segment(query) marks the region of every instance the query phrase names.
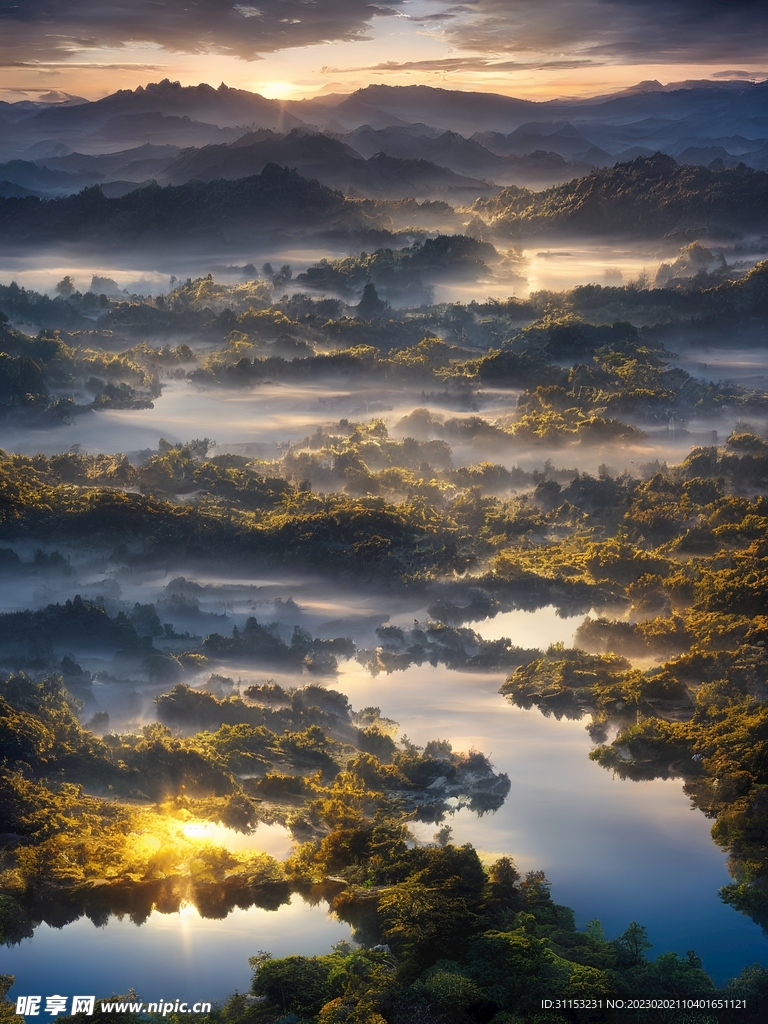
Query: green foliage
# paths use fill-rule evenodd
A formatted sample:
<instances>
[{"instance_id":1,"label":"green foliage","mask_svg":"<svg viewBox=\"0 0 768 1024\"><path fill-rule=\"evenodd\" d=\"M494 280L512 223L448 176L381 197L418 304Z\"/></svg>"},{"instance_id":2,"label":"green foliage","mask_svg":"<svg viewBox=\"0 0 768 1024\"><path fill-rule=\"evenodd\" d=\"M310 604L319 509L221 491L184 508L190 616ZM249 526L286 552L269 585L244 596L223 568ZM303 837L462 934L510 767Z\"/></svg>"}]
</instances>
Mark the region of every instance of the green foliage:
<instances>
[{"instance_id":1,"label":"green foliage","mask_svg":"<svg viewBox=\"0 0 768 1024\"><path fill-rule=\"evenodd\" d=\"M553 902L543 873L520 875L509 857L485 869L473 848L452 846L449 813L461 806L483 813L499 808L511 785L480 752L456 753L445 739L415 748L374 707L355 714L343 694L316 684L291 688L265 681L232 696L214 676L205 690L184 684L185 672L231 661L327 676L354 655L375 674L418 664L513 671L501 690L511 701L558 716L592 715L593 760L626 778L680 777L694 804L714 820L713 837L730 855L734 879L722 899L763 924L768 918L767 615L768 446L744 423L721 445L695 449L680 466L640 466L637 476L514 467L519 446L638 442L637 422L665 425L724 410L765 410L765 396L699 380L672 365L659 331L636 328L626 310L692 309L692 292L581 288L564 295L396 312L373 303L370 324L346 315L342 303L293 295L275 305L264 281L228 288L207 277L178 287L160 303L135 297L107 305L98 330L192 325L219 347L192 374L206 386L334 375L439 388L464 400L468 414L443 416L418 407L389 430L381 419L327 425L265 462L239 455L213 455L210 438L160 445L138 468L122 455L0 455L0 534L23 551L42 545L33 560L2 548L0 560L13 574L72 573L63 552L84 542L134 569L218 562L250 569L291 565L359 583L376 580L429 605L429 621L379 628L373 651L256 621L197 640L174 635L151 605L138 603L110 615L102 604L83 600L0 616L0 660L41 674L0 678L0 738L3 754L0 832L21 837L2 862L0 924L4 941L18 942L40 918L39 903L55 891L76 917L97 878L105 913L148 914L153 905L176 906L184 892L208 917L224 916L234 906L278 907L294 891L324 893L370 948L339 948L327 957L260 958L253 988L266 1001L249 1006L234 997L211 1020L264 1023L289 1014L319 1024L402 1024L439 1018L508 1024L537 1019L543 997L603 998L606 994L693 996L714 991L695 954L649 957L646 931L636 922L611 942L597 921L576 932L572 911ZM52 393L82 393L91 405L132 407L157 395L162 373L184 373L197 360L191 348L137 344L118 355L96 347L97 333L26 337L0 323L6 406L50 412ZM74 645L120 652L140 674L168 688L155 699L158 721L138 733L98 738L79 723L76 693L87 691L91 677L65 656ZM491 257L487 246L443 238L312 268L356 292L375 273L397 278ZM523 650L504 640L489 642L464 624L513 608L547 604L574 614L596 608L576 632L577 649ZM587 197L578 183L539 197L508 191L485 215L501 218L505 202L557 219L575 194L589 207L618 181L629 187L648 173L680 213L689 172L643 162L593 176ZM265 822L285 824L300 845L283 865L257 854L235 854L190 838L184 827L206 821L249 833ZM764 266L735 281L704 282L694 295L704 311L767 309ZM515 416L494 420L472 413L475 389L490 385L522 389ZM412 818L434 823L436 846L414 846L406 826ZM760 999L766 979L754 969L728 988ZM454 468L452 444L494 459ZM95 216L105 202L92 194L81 199ZM151 189L131 201L151 208L158 195ZM588 308L606 310L604 322L586 323ZM152 645L160 635L173 643L174 655ZM738 176L706 179L725 191Z\"/></svg>"},{"instance_id":2,"label":"green foliage","mask_svg":"<svg viewBox=\"0 0 768 1024\"><path fill-rule=\"evenodd\" d=\"M32 197L18 201L0 200L0 225L5 236L29 242L87 239L92 243L108 243L118 235L124 244L145 244L152 238L162 243L172 236L178 241L191 235L199 238L201 232L226 232L233 237L245 238L255 229L280 224L283 230L288 223L320 226L331 216L338 225L377 226L371 217L341 195L288 169L269 163L260 174L234 181L200 182L162 188L154 184L136 190L120 198L106 198L97 186L85 189L78 194L59 199L42 201Z\"/></svg>"},{"instance_id":3,"label":"green foliage","mask_svg":"<svg viewBox=\"0 0 768 1024\"><path fill-rule=\"evenodd\" d=\"M624 705L630 701L635 707L640 697L637 687L640 674L632 670L629 661L615 655L590 655L578 650L568 650L556 644L542 657L519 667L502 686L501 691L516 703L528 708L535 704L547 713L557 717L580 718L589 707L606 710L618 703Z\"/></svg>"},{"instance_id":4,"label":"green foliage","mask_svg":"<svg viewBox=\"0 0 768 1024\"><path fill-rule=\"evenodd\" d=\"M695 953L664 953L651 963L645 955L650 946L644 927L633 921L619 938L607 941L598 922L592 922L584 933L575 930L572 912L552 902L544 875L532 871L522 880L508 857L484 871L471 847L409 848L397 842L379 846L377 873L372 884L358 885L336 896L335 911L366 934L368 947L352 953L347 946L326 957L273 959L264 953L253 959L253 991L263 996L274 1013L292 1012L318 1024L341 1021L363 1022L432 1020L434 1016L471 1021L534 1020L542 999L550 997L555 985L560 998L595 999L644 995L665 998L694 998L718 994ZM334 841L334 871L369 858L366 842L359 832L346 830ZM750 989L758 1002L764 980L757 970L729 984L729 992ZM590 1013L589 1020L614 1020L605 1010ZM387 945L372 945L384 938Z\"/></svg>"},{"instance_id":5,"label":"green foliage","mask_svg":"<svg viewBox=\"0 0 768 1024\"><path fill-rule=\"evenodd\" d=\"M0 1021L4 1024L21 1024L25 1019L21 1016L16 1014L14 1004L6 1000L6 996L13 985L15 978L11 975L0 974Z\"/></svg>"},{"instance_id":6,"label":"green foliage","mask_svg":"<svg viewBox=\"0 0 768 1024\"><path fill-rule=\"evenodd\" d=\"M33 934L33 928L22 906L12 896L0 894L0 943L7 945L19 943L23 938L30 938ZM5 994L0 991L0 999Z\"/></svg>"},{"instance_id":7,"label":"green foliage","mask_svg":"<svg viewBox=\"0 0 768 1024\"><path fill-rule=\"evenodd\" d=\"M718 171L691 165L677 165L673 158L660 153L650 157L639 157L614 167L597 169L585 177L538 192L510 186L491 199L478 199L471 207L472 212L485 219L500 236L516 238L547 234L577 233L642 237L660 237L671 232L699 232L703 218L711 231L748 230L754 218L767 216L762 196L763 172L754 171L741 164L738 168Z\"/></svg>"},{"instance_id":8,"label":"green foliage","mask_svg":"<svg viewBox=\"0 0 768 1024\"><path fill-rule=\"evenodd\" d=\"M297 283L306 287L321 289L332 294L358 295L369 282L389 297L422 299L425 284L439 275L442 279L448 273L476 276L487 272L487 264L499 258L492 245L464 235L438 236L413 243L410 247L395 250L381 248L372 253L363 253L334 260L322 260L297 277Z\"/></svg>"},{"instance_id":9,"label":"green foliage","mask_svg":"<svg viewBox=\"0 0 768 1024\"><path fill-rule=\"evenodd\" d=\"M193 728L205 723L216 728L183 738L161 724L145 726L139 734L109 735L100 740L78 723L73 700L55 676L37 683L22 674L0 678L0 730L5 760L0 769L0 832L21 838L0 875L0 889L10 896L1 906L5 941L18 941L30 930L28 908L39 893L60 890L76 901L93 879L105 879L104 904L120 906L126 887L139 886L140 902L157 900L156 883L167 882L179 902L185 889L172 880L187 877L199 909L213 917L238 902L278 905L288 896L283 870L268 856L248 852L236 855L192 840L179 830L188 821L213 821L243 832L252 832L262 821L287 823L303 838L320 835L288 869L298 885L335 869L386 870L390 859L408 855L404 821L428 804L438 818L447 812L449 796L484 807L500 805L510 786L479 753L454 754L444 742L421 754L412 747L398 748L389 736L375 732L389 765L354 745L361 733L373 735L374 729L360 730L344 695L314 684L281 693L275 708L275 686L253 687L263 706L177 687L156 702L163 718ZM441 854L440 867L431 853L415 854L426 883L449 875L461 889L482 887L484 875L474 852L467 848L452 867L450 850ZM380 722L378 709L369 709L368 720ZM343 831L352 825L359 830L357 839Z\"/></svg>"}]
</instances>

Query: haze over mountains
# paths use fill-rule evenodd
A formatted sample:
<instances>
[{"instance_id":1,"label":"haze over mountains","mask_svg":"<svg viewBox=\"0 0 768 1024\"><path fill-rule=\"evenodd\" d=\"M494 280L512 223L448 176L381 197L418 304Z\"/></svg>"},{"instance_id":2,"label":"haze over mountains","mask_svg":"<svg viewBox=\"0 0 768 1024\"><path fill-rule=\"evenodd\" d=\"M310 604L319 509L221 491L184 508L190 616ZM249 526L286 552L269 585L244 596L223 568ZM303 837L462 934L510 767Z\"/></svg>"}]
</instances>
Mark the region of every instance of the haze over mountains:
<instances>
[{"instance_id":1,"label":"haze over mountains","mask_svg":"<svg viewBox=\"0 0 768 1024\"><path fill-rule=\"evenodd\" d=\"M585 100L537 102L484 93L459 92L422 86L394 87L373 85L349 95L299 101L279 101L225 86L182 87L168 80L132 90L122 90L93 103L75 98L60 103L0 102L0 196L62 196L99 183L106 196L119 196L148 181L169 184L253 176L272 163L297 169L300 174L351 195L384 198L445 199L453 205L496 194L501 186L520 185L539 189L584 175L591 169L661 151L685 163L728 168L742 162L755 169L768 169L768 83L691 82L665 88L652 81L611 96Z\"/></svg>"},{"instance_id":2,"label":"haze over mountains","mask_svg":"<svg viewBox=\"0 0 768 1024\"><path fill-rule=\"evenodd\" d=\"M673 157L658 154L595 170L587 176L540 191L511 186L455 209L447 204L412 199L389 201L356 199L272 162L260 174L231 180L192 181L163 187L154 182L118 197L106 197L98 186L44 202L35 197L0 198L0 231L7 253L54 245L78 246L101 252L171 253L252 252L254 245L345 250L406 244L441 231L448 247L470 241L492 241L524 247L534 241L555 244L564 240L647 241L677 246L699 239L728 247L747 240L751 252L765 251L768 234L768 172L742 167L714 169L677 164Z\"/></svg>"}]
</instances>

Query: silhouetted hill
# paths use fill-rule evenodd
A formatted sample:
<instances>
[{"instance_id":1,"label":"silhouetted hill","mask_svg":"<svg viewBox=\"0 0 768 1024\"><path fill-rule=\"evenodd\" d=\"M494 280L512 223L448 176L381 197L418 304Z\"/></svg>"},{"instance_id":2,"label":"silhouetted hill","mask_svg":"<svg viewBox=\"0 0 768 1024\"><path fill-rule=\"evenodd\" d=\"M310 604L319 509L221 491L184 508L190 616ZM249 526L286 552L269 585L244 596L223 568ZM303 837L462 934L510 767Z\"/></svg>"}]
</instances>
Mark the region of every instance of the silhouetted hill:
<instances>
[{"instance_id":1,"label":"silhouetted hill","mask_svg":"<svg viewBox=\"0 0 768 1024\"><path fill-rule=\"evenodd\" d=\"M88 147L95 151L106 151L118 144L122 147L143 144L187 146L232 142L242 135L243 127L222 127L186 116L168 115L156 111L122 114L111 118L88 135Z\"/></svg>"},{"instance_id":2,"label":"silhouetted hill","mask_svg":"<svg viewBox=\"0 0 768 1024\"><path fill-rule=\"evenodd\" d=\"M480 180L463 176L425 160L401 160L379 153L367 161L342 141L324 134L295 129L286 136L264 130L244 136L234 144L184 151L157 176L162 181L179 183L193 179L210 180L217 178L234 179L259 172L269 163L291 166L306 176L349 194L376 198L433 197L448 198L454 202L466 202L479 196L492 194L497 190Z\"/></svg>"},{"instance_id":3,"label":"silhouetted hill","mask_svg":"<svg viewBox=\"0 0 768 1024\"><path fill-rule=\"evenodd\" d=\"M378 198L437 197L460 203L497 191L488 181L498 177L504 182L546 186L587 172L591 165L570 163L557 153L538 152L523 158L498 156L477 143L452 132L432 133L428 126L398 126L376 131L367 125L341 139L296 128L285 137L266 129L248 134L232 144L185 150L156 176L160 181L178 183L192 179L235 178L259 172L269 161L296 168L300 173L349 194Z\"/></svg>"},{"instance_id":4,"label":"silhouetted hill","mask_svg":"<svg viewBox=\"0 0 768 1024\"><path fill-rule=\"evenodd\" d=\"M558 153L556 145L546 149L542 146L531 145L526 148L524 156L511 156L483 145L483 137L479 132L477 138L467 139L455 132L437 132L423 124L421 133L415 130L416 126L397 126L374 131L368 124L345 136L345 140L365 156L382 151L393 157L426 159L459 173L475 175L502 183L540 187L561 182L588 172L593 163L573 163ZM586 151L591 145L585 139L580 149ZM485 133L503 140L507 138L499 133ZM536 139L547 139L542 134Z\"/></svg>"},{"instance_id":5,"label":"silhouetted hill","mask_svg":"<svg viewBox=\"0 0 768 1024\"><path fill-rule=\"evenodd\" d=\"M49 169L65 171L72 174L89 175L97 174L107 176L119 172L124 176L128 167L140 166L144 168L151 166L158 169L181 152L178 146L145 144L140 146L107 154L95 155L73 152L60 156L48 156L35 161L39 166L43 165Z\"/></svg>"},{"instance_id":6,"label":"silhouetted hill","mask_svg":"<svg viewBox=\"0 0 768 1024\"><path fill-rule=\"evenodd\" d=\"M5 242L26 245L64 241L112 247L139 243L159 245L206 243L246 237L278 228L284 233L339 232L353 234L377 229L377 222L359 206L316 181L307 180L291 170L270 164L258 175L233 181L191 182L178 186L140 188L118 198L106 198L98 187L89 188L76 195L50 200L32 198L0 199L0 232Z\"/></svg>"},{"instance_id":7,"label":"silhouetted hill","mask_svg":"<svg viewBox=\"0 0 768 1024\"><path fill-rule=\"evenodd\" d=\"M177 82L164 81L131 90L120 90L97 101L68 105L60 104L39 106L6 112L8 127L0 133L0 152L9 155L22 155L29 147L52 141L62 142L80 150L97 153L147 142L174 143L181 146L202 145L233 140L253 126L271 127L284 132L304 123L277 102L244 90L232 89L223 84L218 89L205 84L184 88Z\"/></svg>"},{"instance_id":8,"label":"silhouetted hill","mask_svg":"<svg viewBox=\"0 0 768 1024\"><path fill-rule=\"evenodd\" d=\"M487 175L506 170L506 161L477 142L449 130L436 136L416 135L410 130L397 127L375 130L367 125L349 134L345 140L365 157L385 151L389 156L410 159L415 158L429 160L462 173Z\"/></svg>"},{"instance_id":9,"label":"silhouetted hill","mask_svg":"<svg viewBox=\"0 0 768 1024\"><path fill-rule=\"evenodd\" d=\"M69 149L98 154L148 143L171 143L184 147L231 143L251 129L268 129L285 135L297 127L343 137L356 132L360 139L343 139L365 158L382 151L395 158L426 160L460 174L537 187L562 179L563 168L543 168L539 179L536 168L499 164L499 158L525 157L543 152L559 154L579 174L579 164L601 166L660 151L700 162L722 147L725 166L739 160L759 168L766 164L762 149L768 142L768 84L726 81L680 83L675 88L648 82L613 95L587 99L538 102L494 94L415 86L370 85L349 95L297 101L276 101L243 90L203 85L188 88L167 80L132 90L122 90L95 102L45 104L24 102L0 105L0 159L60 157ZM352 183L326 179L335 187Z\"/></svg>"},{"instance_id":10,"label":"silhouetted hill","mask_svg":"<svg viewBox=\"0 0 768 1024\"><path fill-rule=\"evenodd\" d=\"M94 243L104 247L146 243L165 245L224 242L273 231L304 237L315 234L357 237L370 233L384 241L389 223L386 206L356 202L316 181L302 177L295 171L269 163L260 174L234 180L192 181L179 185L141 187L121 197L107 198L97 186L63 199L0 198L0 233L7 245L61 241ZM511 185L494 197L475 200L467 210L485 222L493 236L521 239L536 236L728 238L768 231L768 173L743 166L719 170L678 164L670 157L659 154L595 171L567 183L538 192ZM417 174L419 161L398 161L380 154L367 161L355 161L382 180L394 179L406 193L410 183L403 176L410 168Z\"/></svg>"},{"instance_id":11,"label":"silhouetted hill","mask_svg":"<svg viewBox=\"0 0 768 1024\"><path fill-rule=\"evenodd\" d=\"M527 237L545 234L578 234L584 236L619 235L650 238L669 236L726 238L765 231L768 227L768 173L741 166L732 169L716 170L690 165L678 165L672 157L658 154L596 171L580 179L539 192L513 187L502 190L495 198L478 200L472 207L497 233L513 237Z\"/></svg>"},{"instance_id":12,"label":"silhouetted hill","mask_svg":"<svg viewBox=\"0 0 768 1024\"><path fill-rule=\"evenodd\" d=\"M300 172L316 177L315 168L334 165L340 168L350 164L363 162L359 154L338 140L323 134L293 131L286 136L265 130L247 134L231 145L216 145L182 151L162 172L161 180L177 184L194 178L205 181L220 178L233 179L258 173L270 162L293 167Z\"/></svg>"},{"instance_id":13,"label":"silhouetted hill","mask_svg":"<svg viewBox=\"0 0 768 1024\"><path fill-rule=\"evenodd\" d=\"M50 192L68 194L82 188L86 185L94 182L91 175L85 176L39 166L35 162L20 160L15 160L0 164L0 177L6 181L20 186L32 192Z\"/></svg>"},{"instance_id":14,"label":"silhouetted hill","mask_svg":"<svg viewBox=\"0 0 768 1024\"><path fill-rule=\"evenodd\" d=\"M739 157L761 147L768 138L768 86L764 83L716 81L683 83L676 87L661 87L656 83L647 83L615 95L582 100L527 101L511 97L417 86L397 87L378 85L361 89L326 111L325 116L355 131L368 127L383 132L392 124L407 133L412 122L423 123L438 135L438 128L469 136L496 154L524 156L539 150L558 153L570 160L607 164L643 153L665 152L675 156L690 147L724 146L730 155ZM749 144L733 143L733 149L723 140L737 136ZM286 105L298 116L305 116L300 105ZM462 169L425 151L425 157ZM315 111L315 123L323 125L322 115ZM393 155L405 155L393 149Z\"/></svg>"},{"instance_id":15,"label":"silhouetted hill","mask_svg":"<svg viewBox=\"0 0 768 1024\"><path fill-rule=\"evenodd\" d=\"M568 122L561 123L536 122L523 125L506 135L500 132L477 132L472 139L484 147L501 156L522 156L538 150L543 150L581 158L594 144Z\"/></svg>"},{"instance_id":16,"label":"silhouetted hill","mask_svg":"<svg viewBox=\"0 0 768 1024\"><path fill-rule=\"evenodd\" d=\"M485 125L516 127L523 120L532 119L546 104L488 93L468 92L436 88L422 85L403 86L371 85L357 91L336 106L334 116L343 124L357 120L361 114L379 114L379 118L368 116L362 121L377 129L387 124L410 123L420 121L442 129L470 133Z\"/></svg>"},{"instance_id":17,"label":"silhouetted hill","mask_svg":"<svg viewBox=\"0 0 768 1024\"><path fill-rule=\"evenodd\" d=\"M94 131L115 117L154 113L183 117L220 126L249 125L255 123L277 126L284 124L281 103L245 90L232 89L223 84L217 88L204 84L187 87L167 80L116 92L91 103L65 107L60 106L50 107L33 115L29 122L37 129L67 127ZM292 127L297 121L289 117Z\"/></svg>"},{"instance_id":18,"label":"silhouetted hill","mask_svg":"<svg viewBox=\"0 0 768 1024\"><path fill-rule=\"evenodd\" d=\"M492 183L457 174L449 168L440 167L429 161L423 160L394 158L385 153L378 153L366 161L366 180L371 191L383 197L399 198L412 197L418 198L442 196L455 204L466 202L469 195L494 195L500 190ZM363 192L366 186L362 180L354 191ZM348 194L353 194L353 189L346 188Z\"/></svg>"},{"instance_id":19,"label":"silhouetted hill","mask_svg":"<svg viewBox=\"0 0 768 1024\"><path fill-rule=\"evenodd\" d=\"M756 117L764 117L768 111L768 85L764 83L715 81L699 83L681 83L680 88L639 88L612 95L582 100L555 100L539 102L488 93L443 89L426 86L398 86L372 85L357 91L334 107L333 116L343 123L352 114L364 110L393 118L389 123L421 121L429 125L470 135L487 130L508 133L527 123L568 121L579 132L588 121L596 125L606 121L626 125L630 121L652 118L667 120L703 119L710 127L721 126L724 131L733 131L734 122ZM286 105L301 117L301 103ZM385 126L366 118L363 122L376 128Z\"/></svg>"},{"instance_id":20,"label":"silhouetted hill","mask_svg":"<svg viewBox=\"0 0 768 1024\"><path fill-rule=\"evenodd\" d=\"M34 190L26 188L14 182L3 180L0 183L0 197L11 197L20 198L34 196L40 196L40 194Z\"/></svg>"}]
</instances>

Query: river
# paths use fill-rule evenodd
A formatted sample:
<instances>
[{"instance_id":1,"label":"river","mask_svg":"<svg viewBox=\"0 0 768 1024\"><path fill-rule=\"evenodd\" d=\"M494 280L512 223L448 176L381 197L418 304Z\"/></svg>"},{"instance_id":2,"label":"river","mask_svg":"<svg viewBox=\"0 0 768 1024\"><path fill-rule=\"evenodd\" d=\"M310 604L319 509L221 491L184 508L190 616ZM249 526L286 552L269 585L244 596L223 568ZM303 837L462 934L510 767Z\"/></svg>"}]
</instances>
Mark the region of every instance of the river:
<instances>
[{"instance_id":1,"label":"river","mask_svg":"<svg viewBox=\"0 0 768 1024\"><path fill-rule=\"evenodd\" d=\"M724 854L711 842L708 819L691 808L678 781L633 782L617 780L589 759L590 741L584 722L560 721L511 706L498 692L504 673L463 673L425 666L373 679L356 662L346 662L333 685L348 695L354 707L377 705L417 744L436 738L449 739L456 750L480 749L511 779L511 793L500 811L480 818L462 809L449 819L455 843L472 842L486 859L511 854L521 870L543 869L551 880L554 899L574 908L579 928L599 917L609 938L620 934L633 919L647 926L654 953L695 949L714 978L721 982L755 960L768 961L768 943L758 927L720 902L717 889L729 881ZM349 937L349 928L328 914L326 905L310 906L297 897L277 911L235 910L224 920L205 920L190 906L175 914L153 913L142 926L114 918L98 929L86 917L60 930L42 924L32 938L1 953L0 971L17 975L14 993L106 995L135 987L144 999L220 999L249 985L248 957L263 948L275 954L328 952L335 941ZM366 419L378 399L391 423L418 403L418 395L327 391L319 386L293 389L274 385L232 395L202 392L183 382L173 382L151 410L94 414L55 431L2 431L0 445L7 450L54 452L79 444L87 451L135 451L156 446L161 434L174 441L209 435L225 448L277 453L276 443L304 437L315 425L350 414ZM504 635L524 648L571 641L579 619L564 619L546 607L536 612L511 612L471 626L489 640ZM305 611L304 626L347 613L383 610L385 598L372 596L370 609L358 595L332 603L301 598L300 585L284 580L281 596L293 596ZM390 610L392 623L409 622L424 609ZM419 841L430 841L436 826L414 826ZM285 848L285 838L272 833L269 841ZM565 451L563 463L583 457Z\"/></svg>"},{"instance_id":2,"label":"river","mask_svg":"<svg viewBox=\"0 0 768 1024\"><path fill-rule=\"evenodd\" d=\"M425 666L373 678L354 662L345 662L334 686L346 693L355 707L378 705L419 745L435 738L449 739L456 750L478 749L488 754L497 770L508 773L513 788L501 810L479 818L465 808L448 817L455 843L473 842L484 861L511 854L521 870L543 869L551 881L554 900L573 907L580 929L592 918L600 919L608 937L616 937L634 919L647 926L654 953L695 949L714 978L721 983L750 962L768 960L768 942L757 925L721 903L716 890L729 881L724 855L709 838L710 822L690 805L677 780L636 783L619 780L587 758L591 743L583 722L558 720L512 706L497 692L504 675L456 672ZM290 905L273 912L253 908L233 911L225 920L204 920L191 906L176 914L153 913L142 926L114 918L98 929L86 917L60 930L41 925L32 939L2 953L2 971L17 975L15 992L37 991L44 977L47 991L65 994L108 994L135 987L143 998L219 999L249 984L247 958L263 948L275 954L329 952L333 943L349 936L349 928L330 916L324 904L311 908L295 895ZM516 643L569 642L578 619L562 619L546 607L538 612L512 612L504 616L505 631ZM254 834L247 844L278 854L286 844L276 829ZM417 840L430 842L437 826L417 824L412 829ZM479 629L490 637L499 632L499 623L490 620ZM226 839L226 829L215 830L202 838Z\"/></svg>"}]
</instances>

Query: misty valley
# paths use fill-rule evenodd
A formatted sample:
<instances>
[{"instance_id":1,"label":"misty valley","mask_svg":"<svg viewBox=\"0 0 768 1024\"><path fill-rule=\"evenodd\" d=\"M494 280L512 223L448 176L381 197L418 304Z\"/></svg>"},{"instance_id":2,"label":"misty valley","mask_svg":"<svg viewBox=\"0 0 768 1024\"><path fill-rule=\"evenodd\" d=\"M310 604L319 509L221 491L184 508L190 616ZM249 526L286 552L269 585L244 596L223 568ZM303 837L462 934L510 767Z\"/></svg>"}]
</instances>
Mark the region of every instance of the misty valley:
<instances>
[{"instance_id":1,"label":"misty valley","mask_svg":"<svg viewBox=\"0 0 768 1024\"><path fill-rule=\"evenodd\" d=\"M167 83L94 103L5 113L31 162L5 142L0 220L0 930L5 968L26 991L44 958L56 992L71 988L64 950L80 958L78 985L105 995L136 989L145 1001L175 992L219 1001L209 1018L223 1024L512 1024L621 1019L576 1009L538 1013L550 993L588 1002L612 996L722 1000L715 1022L758 1020L768 985L768 399L768 184L757 89L695 89L697 116L731 104L716 137L693 140L682 96L651 91L669 122L628 129L640 101L549 110L498 108L493 126L440 96L411 97L413 124L384 92L333 105L253 107L235 90L191 91L186 117L183 91ZM158 95L165 104L156 137L147 134ZM683 1021L650 1009L633 1019ZM220 111L233 104L242 133Z\"/></svg>"}]
</instances>

